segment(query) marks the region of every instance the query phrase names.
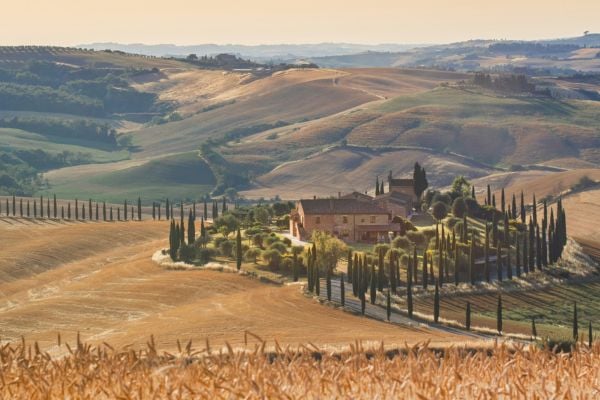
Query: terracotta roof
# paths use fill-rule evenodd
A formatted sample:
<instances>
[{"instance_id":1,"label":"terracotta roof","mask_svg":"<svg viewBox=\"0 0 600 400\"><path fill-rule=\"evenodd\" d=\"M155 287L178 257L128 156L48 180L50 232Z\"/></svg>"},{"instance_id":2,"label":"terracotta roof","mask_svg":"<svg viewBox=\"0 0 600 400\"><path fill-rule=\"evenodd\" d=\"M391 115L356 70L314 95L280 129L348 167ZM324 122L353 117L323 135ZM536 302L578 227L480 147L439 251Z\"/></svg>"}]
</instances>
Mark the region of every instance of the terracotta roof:
<instances>
[{"instance_id":1,"label":"terracotta roof","mask_svg":"<svg viewBox=\"0 0 600 400\"><path fill-rule=\"evenodd\" d=\"M332 199L308 199L300 200L299 202L305 214L384 214L388 215L388 211L382 208L374 202L368 202L363 200L340 198L334 198Z\"/></svg>"},{"instance_id":2,"label":"terracotta roof","mask_svg":"<svg viewBox=\"0 0 600 400\"><path fill-rule=\"evenodd\" d=\"M389 183L392 187L395 186L400 186L404 187L409 186L414 186L414 180L412 179L391 179L390 178Z\"/></svg>"},{"instance_id":3,"label":"terracotta roof","mask_svg":"<svg viewBox=\"0 0 600 400\"><path fill-rule=\"evenodd\" d=\"M373 200L373 197L366 194L355 191L354 192L341 196L341 199L355 199L365 201L369 201Z\"/></svg>"},{"instance_id":4,"label":"terracotta roof","mask_svg":"<svg viewBox=\"0 0 600 400\"><path fill-rule=\"evenodd\" d=\"M412 202L413 197L404 193L396 192L392 191L378 196L376 197L375 201L382 200L388 200L393 203L395 203L401 205L406 205Z\"/></svg>"}]
</instances>

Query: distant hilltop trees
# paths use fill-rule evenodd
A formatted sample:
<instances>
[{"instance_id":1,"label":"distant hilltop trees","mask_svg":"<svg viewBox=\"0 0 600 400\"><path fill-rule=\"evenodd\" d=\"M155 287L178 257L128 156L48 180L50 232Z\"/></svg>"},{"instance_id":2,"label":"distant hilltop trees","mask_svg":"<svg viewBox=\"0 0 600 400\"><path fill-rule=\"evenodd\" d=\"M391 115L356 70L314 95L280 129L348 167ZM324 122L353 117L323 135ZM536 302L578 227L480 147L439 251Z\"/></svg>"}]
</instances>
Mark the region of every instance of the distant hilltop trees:
<instances>
[{"instance_id":1,"label":"distant hilltop trees","mask_svg":"<svg viewBox=\"0 0 600 400\"><path fill-rule=\"evenodd\" d=\"M474 75L473 80L473 84L483 87L494 90L512 93L532 93L542 94L537 92L534 84L530 83L525 75L519 74L500 75L495 77L489 74L479 72Z\"/></svg>"},{"instance_id":2,"label":"distant hilltop trees","mask_svg":"<svg viewBox=\"0 0 600 400\"><path fill-rule=\"evenodd\" d=\"M208 56L206 55L199 57L195 54L191 54L182 60L202 68L211 69L223 69L230 70L239 69L262 70L274 71L295 68L319 68L316 64L311 63L291 64L287 64L283 63L279 64L262 64L247 60L232 54L219 54L215 56Z\"/></svg>"}]
</instances>

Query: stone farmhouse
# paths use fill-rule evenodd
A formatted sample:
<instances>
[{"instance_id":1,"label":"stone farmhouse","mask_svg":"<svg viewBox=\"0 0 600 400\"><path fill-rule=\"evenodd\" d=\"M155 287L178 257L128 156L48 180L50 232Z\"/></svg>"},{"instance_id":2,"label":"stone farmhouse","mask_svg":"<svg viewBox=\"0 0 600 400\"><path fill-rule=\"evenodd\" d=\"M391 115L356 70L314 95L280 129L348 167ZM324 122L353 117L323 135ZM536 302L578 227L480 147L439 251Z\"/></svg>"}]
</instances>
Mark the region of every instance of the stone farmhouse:
<instances>
[{"instance_id":1,"label":"stone farmhouse","mask_svg":"<svg viewBox=\"0 0 600 400\"><path fill-rule=\"evenodd\" d=\"M303 199L298 201L295 209L290 216L290 234L300 240L308 240L314 230L327 232L347 242L363 242L367 243L386 242L395 236L404 233L404 225L398 217L405 219L410 217L418 200L414 192L414 186L413 179L394 179L390 170L388 178L388 192L375 196L371 196L365 193L355 192L343 195L339 192L337 198L311 199Z\"/></svg>"}]
</instances>

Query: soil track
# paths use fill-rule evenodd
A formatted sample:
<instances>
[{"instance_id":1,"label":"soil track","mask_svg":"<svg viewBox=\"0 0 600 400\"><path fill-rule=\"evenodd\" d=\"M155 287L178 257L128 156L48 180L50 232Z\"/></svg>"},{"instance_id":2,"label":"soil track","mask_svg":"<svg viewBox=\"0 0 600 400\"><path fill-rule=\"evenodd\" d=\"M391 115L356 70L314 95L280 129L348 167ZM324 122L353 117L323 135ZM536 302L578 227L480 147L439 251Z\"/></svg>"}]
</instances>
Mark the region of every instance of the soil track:
<instances>
[{"instance_id":1,"label":"soil track","mask_svg":"<svg viewBox=\"0 0 600 400\"><path fill-rule=\"evenodd\" d=\"M436 346L466 341L464 336L432 331L426 328L404 328L356 316L322 305L303 295L297 285L279 287L234 274L209 271L171 271L162 269L151 261L151 254L163 245L168 226L166 222L94 223L33 223L28 221L0 218L0 235L3 245L0 251L0 330L3 339L16 340L22 335L31 340L38 340L43 348L53 348L59 330L64 340L73 341L77 331L81 331L82 339L93 342L106 341L116 346L143 345L153 333L161 348L174 348L177 339L203 342L208 338L211 344L218 346L228 342L234 345L243 345L245 331L253 332L271 343L276 339L282 344L314 343L320 346L345 346L357 340L380 341L401 346L430 339Z\"/></svg>"}]
</instances>

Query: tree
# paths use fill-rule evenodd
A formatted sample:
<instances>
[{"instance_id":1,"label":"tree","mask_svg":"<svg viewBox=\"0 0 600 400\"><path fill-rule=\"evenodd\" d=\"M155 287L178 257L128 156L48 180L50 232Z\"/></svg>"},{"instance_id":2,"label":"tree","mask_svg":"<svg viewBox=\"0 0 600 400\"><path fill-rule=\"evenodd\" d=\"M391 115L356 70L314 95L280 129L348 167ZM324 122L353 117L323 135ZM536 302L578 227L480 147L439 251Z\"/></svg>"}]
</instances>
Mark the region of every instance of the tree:
<instances>
[{"instance_id":1,"label":"tree","mask_svg":"<svg viewBox=\"0 0 600 400\"><path fill-rule=\"evenodd\" d=\"M388 288L386 299L386 313L388 322L390 321L391 317L391 293L389 289ZM590 325L591 327L591 322ZM590 331L591 333L591 330Z\"/></svg>"},{"instance_id":2,"label":"tree","mask_svg":"<svg viewBox=\"0 0 600 400\"><path fill-rule=\"evenodd\" d=\"M491 188L489 184L487 186L487 205L492 205L492 199Z\"/></svg>"},{"instance_id":3,"label":"tree","mask_svg":"<svg viewBox=\"0 0 600 400\"><path fill-rule=\"evenodd\" d=\"M55 220L57 217L57 199L55 193L53 196L53 213Z\"/></svg>"},{"instance_id":4,"label":"tree","mask_svg":"<svg viewBox=\"0 0 600 400\"><path fill-rule=\"evenodd\" d=\"M434 296L434 323L438 323L439 318L440 306L439 285L437 281L436 282Z\"/></svg>"},{"instance_id":5,"label":"tree","mask_svg":"<svg viewBox=\"0 0 600 400\"><path fill-rule=\"evenodd\" d=\"M432 209L432 213L434 217L438 222L445 218L447 215L448 211L445 203L438 201L433 205Z\"/></svg>"},{"instance_id":6,"label":"tree","mask_svg":"<svg viewBox=\"0 0 600 400\"><path fill-rule=\"evenodd\" d=\"M517 217L517 208L516 197L514 193L513 192L512 197L511 214L511 218L514 219L518 218Z\"/></svg>"},{"instance_id":7,"label":"tree","mask_svg":"<svg viewBox=\"0 0 600 400\"><path fill-rule=\"evenodd\" d=\"M350 249L348 250L347 263L347 267L348 283L352 283L353 279L353 267L352 250Z\"/></svg>"},{"instance_id":8,"label":"tree","mask_svg":"<svg viewBox=\"0 0 600 400\"><path fill-rule=\"evenodd\" d=\"M347 247L345 243L325 232L315 230L312 234L311 239L317 250L315 254L316 258L316 264L323 272L328 268L335 269L338 261L347 251Z\"/></svg>"},{"instance_id":9,"label":"tree","mask_svg":"<svg viewBox=\"0 0 600 400\"><path fill-rule=\"evenodd\" d=\"M380 194L380 189L378 177L377 175L376 179L375 192L375 196L379 196Z\"/></svg>"},{"instance_id":10,"label":"tree","mask_svg":"<svg viewBox=\"0 0 600 400\"><path fill-rule=\"evenodd\" d=\"M535 319L536 318L532 317L531 321L532 323L532 327L531 325L532 331L532 338L534 341L537 337L537 331L536 326Z\"/></svg>"},{"instance_id":11,"label":"tree","mask_svg":"<svg viewBox=\"0 0 600 400\"><path fill-rule=\"evenodd\" d=\"M412 284L410 281L407 285L407 307L408 317L412 319L413 315L413 305L412 288Z\"/></svg>"},{"instance_id":12,"label":"tree","mask_svg":"<svg viewBox=\"0 0 600 400\"><path fill-rule=\"evenodd\" d=\"M238 271L241 269L242 259L242 242L240 229L238 227L237 231L236 240L236 267ZM191 225L193 225L193 220L191 217L191 211L190 213Z\"/></svg>"},{"instance_id":13,"label":"tree","mask_svg":"<svg viewBox=\"0 0 600 400\"><path fill-rule=\"evenodd\" d=\"M40 218L44 218L44 207L43 198L44 197L40 196ZM13 198L13 217L15 214L15 204L14 195ZM75 199L77 205L77 198L76 200ZM76 219L78 219L77 216Z\"/></svg>"},{"instance_id":14,"label":"tree","mask_svg":"<svg viewBox=\"0 0 600 400\"><path fill-rule=\"evenodd\" d=\"M281 253L278 251L274 249L269 249L265 251L264 251L262 255L263 258L268 265L271 270L279 270L280 263L281 261ZM318 291L319 290L317 287L317 295L319 294Z\"/></svg>"},{"instance_id":15,"label":"tree","mask_svg":"<svg viewBox=\"0 0 600 400\"><path fill-rule=\"evenodd\" d=\"M465 197L469 197L469 192L471 185L464 176L460 175L455 178L452 184L450 194L452 198Z\"/></svg>"},{"instance_id":16,"label":"tree","mask_svg":"<svg viewBox=\"0 0 600 400\"><path fill-rule=\"evenodd\" d=\"M502 300L501 295L498 296L497 315L497 327L498 335L502 335L503 328L502 321L503 323L502 312Z\"/></svg>"},{"instance_id":17,"label":"tree","mask_svg":"<svg viewBox=\"0 0 600 400\"><path fill-rule=\"evenodd\" d=\"M423 260L422 279L423 289L425 289L426 290L428 286L428 277L427 258L427 253L426 251L423 255Z\"/></svg>"},{"instance_id":18,"label":"tree","mask_svg":"<svg viewBox=\"0 0 600 400\"><path fill-rule=\"evenodd\" d=\"M496 253L496 262L497 274L497 278L499 282L502 282L503 278L503 274L502 269L503 268L502 261L502 254L501 247L500 243L497 244Z\"/></svg>"},{"instance_id":19,"label":"tree","mask_svg":"<svg viewBox=\"0 0 600 400\"><path fill-rule=\"evenodd\" d=\"M137 207L138 221L141 221L142 219L142 210L141 199L142 198L138 197Z\"/></svg>"},{"instance_id":20,"label":"tree","mask_svg":"<svg viewBox=\"0 0 600 400\"><path fill-rule=\"evenodd\" d=\"M153 220L156 220L156 202L153 202L152 205L152 216Z\"/></svg>"},{"instance_id":21,"label":"tree","mask_svg":"<svg viewBox=\"0 0 600 400\"><path fill-rule=\"evenodd\" d=\"M384 260L384 249L380 247L378 254L378 279L377 277L378 289L379 291L383 291L384 281L385 281Z\"/></svg>"},{"instance_id":22,"label":"tree","mask_svg":"<svg viewBox=\"0 0 600 400\"><path fill-rule=\"evenodd\" d=\"M520 202L520 215L521 223L524 224L526 223L526 213L524 199L524 195L523 191L521 191Z\"/></svg>"},{"instance_id":23,"label":"tree","mask_svg":"<svg viewBox=\"0 0 600 400\"><path fill-rule=\"evenodd\" d=\"M467 211L467 207L463 197L457 197L454 201L452 205L452 213L455 217L460 218L466 217L465 216Z\"/></svg>"},{"instance_id":24,"label":"tree","mask_svg":"<svg viewBox=\"0 0 600 400\"><path fill-rule=\"evenodd\" d=\"M106 203L104 200L103 203L102 209L103 215L103 221L106 221L107 219L107 214Z\"/></svg>"},{"instance_id":25,"label":"tree","mask_svg":"<svg viewBox=\"0 0 600 400\"><path fill-rule=\"evenodd\" d=\"M380 184L379 194L381 195L384 194L384 181L382 180Z\"/></svg>"},{"instance_id":26,"label":"tree","mask_svg":"<svg viewBox=\"0 0 600 400\"><path fill-rule=\"evenodd\" d=\"M505 194L504 188L502 188L501 191L501 211L504 215L506 213L506 209Z\"/></svg>"},{"instance_id":27,"label":"tree","mask_svg":"<svg viewBox=\"0 0 600 400\"><path fill-rule=\"evenodd\" d=\"M573 338L576 342L577 341L579 336L578 333L578 321L577 304L578 303L574 302L573 321Z\"/></svg>"},{"instance_id":28,"label":"tree","mask_svg":"<svg viewBox=\"0 0 600 400\"><path fill-rule=\"evenodd\" d=\"M471 326L471 306L470 302L467 302L466 311L466 317L465 322L466 330L469 331Z\"/></svg>"},{"instance_id":29,"label":"tree","mask_svg":"<svg viewBox=\"0 0 600 400\"><path fill-rule=\"evenodd\" d=\"M208 212L207 205L206 197L203 202L203 216L205 220L208 216Z\"/></svg>"},{"instance_id":30,"label":"tree","mask_svg":"<svg viewBox=\"0 0 600 400\"><path fill-rule=\"evenodd\" d=\"M128 219L128 213L127 200L124 200L124 220L127 221Z\"/></svg>"},{"instance_id":31,"label":"tree","mask_svg":"<svg viewBox=\"0 0 600 400\"><path fill-rule=\"evenodd\" d=\"M326 277L326 281L327 297L328 301L331 301L332 291L332 280L331 282L332 275L330 267L329 269L328 267Z\"/></svg>"},{"instance_id":32,"label":"tree","mask_svg":"<svg viewBox=\"0 0 600 400\"><path fill-rule=\"evenodd\" d=\"M474 238L472 235L471 239L469 257L469 274L471 285L475 285L475 246Z\"/></svg>"},{"instance_id":33,"label":"tree","mask_svg":"<svg viewBox=\"0 0 600 400\"><path fill-rule=\"evenodd\" d=\"M485 278L488 283L490 282L490 276L489 255L489 227L486 221L485 235L484 254L484 272Z\"/></svg>"},{"instance_id":34,"label":"tree","mask_svg":"<svg viewBox=\"0 0 600 400\"><path fill-rule=\"evenodd\" d=\"M196 233L195 228L195 223L193 215L190 209L188 217L188 244L192 245L195 241L195 237Z\"/></svg>"},{"instance_id":35,"label":"tree","mask_svg":"<svg viewBox=\"0 0 600 400\"><path fill-rule=\"evenodd\" d=\"M413 175L414 189L415 195L420 199L422 195L428 186L428 182L426 176L426 172L424 168L420 166L418 162L415 162L414 167Z\"/></svg>"},{"instance_id":36,"label":"tree","mask_svg":"<svg viewBox=\"0 0 600 400\"><path fill-rule=\"evenodd\" d=\"M370 296L371 304L375 304L376 300L377 282L377 276L375 273L375 269L374 264L371 265L370 282Z\"/></svg>"},{"instance_id":37,"label":"tree","mask_svg":"<svg viewBox=\"0 0 600 400\"><path fill-rule=\"evenodd\" d=\"M166 218L167 220L171 219L170 211L170 207L169 200L167 197L166 202Z\"/></svg>"},{"instance_id":38,"label":"tree","mask_svg":"<svg viewBox=\"0 0 600 400\"><path fill-rule=\"evenodd\" d=\"M515 235L515 243L516 241L515 248L516 246L515 252L516 272L517 277L521 277L521 266L520 245L520 241L518 237L518 233L516 234Z\"/></svg>"},{"instance_id":39,"label":"tree","mask_svg":"<svg viewBox=\"0 0 600 400\"><path fill-rule=\"evenodd\" d=\"M343 308L345 305L345 291L344 274L342 273L340 277L340 301Z\"/></svg>"}]
</instances>

